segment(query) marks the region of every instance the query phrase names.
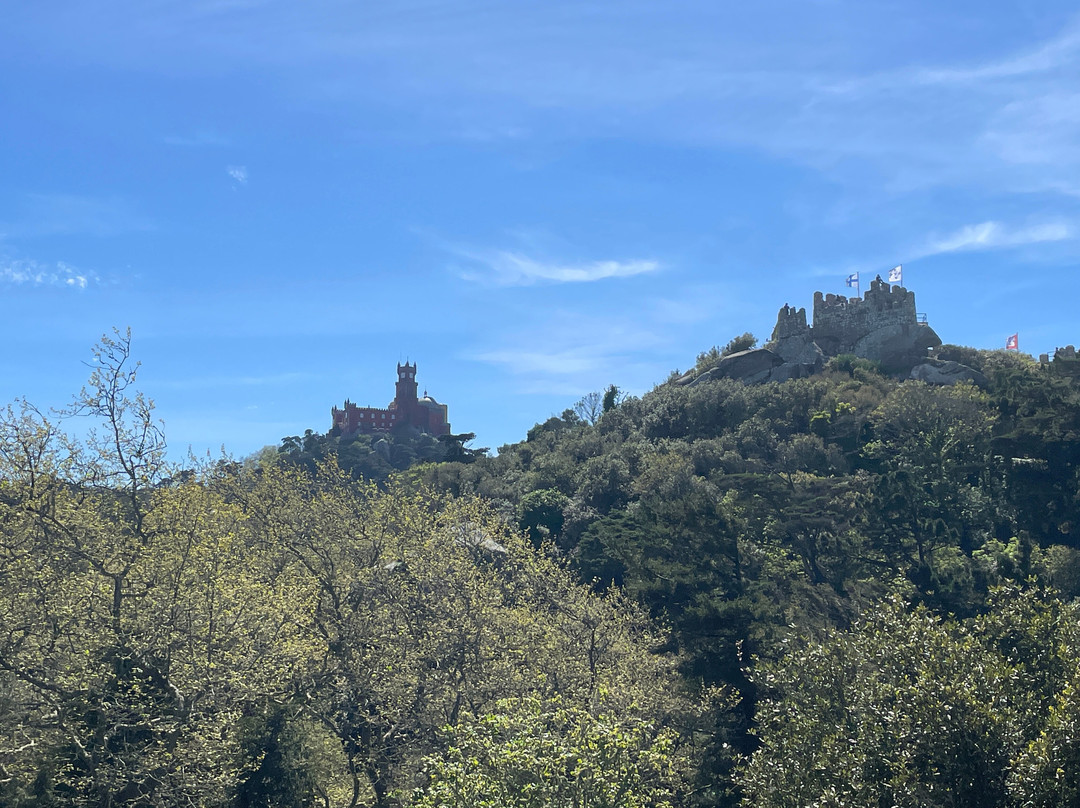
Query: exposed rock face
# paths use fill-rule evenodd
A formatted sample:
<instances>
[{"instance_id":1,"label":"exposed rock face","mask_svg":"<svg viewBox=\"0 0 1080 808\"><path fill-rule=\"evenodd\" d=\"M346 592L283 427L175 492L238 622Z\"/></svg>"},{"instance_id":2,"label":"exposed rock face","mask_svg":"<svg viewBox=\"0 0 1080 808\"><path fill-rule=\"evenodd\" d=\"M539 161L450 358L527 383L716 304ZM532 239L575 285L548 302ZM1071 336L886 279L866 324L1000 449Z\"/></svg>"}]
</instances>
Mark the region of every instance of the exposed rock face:
<instances>
[{"instance_id":1,"label":"exposed rock face","mask_svg":"<svg viewBox=\"0 0 1080 808\"><path fill-rule=\"evenodd\" d=\"M774 369L784 364L784 360L771 350L762 348L733 353L723 357L718 364L711 372L712 378L726 378L742 380L748 383L768 381Z\"/></svg>"},{"instance_id":2,"label":"exposed rock face","mask_svg":"<svg viewBox=\"0 0 1080 808\"><path fill-rule=\"evenodd\" d=\"M723 357L717 366L699 375L691 380L684 376L677 380L675 384L688 384L692 386L711 380L725 378L742 381L749 384L808 377L821 368L821 363L804 363L786 362L782 356L770 349L761 348L734 353Z\"/></svg>"},{"instance_id":3,"label":"exposed rock face","mask_svg":"<svg viewBox=\"0 0 1080 808\"><path fill-rule=\"evenodd\" d=\"M792 379L797 379L806 378L821 370L821 365L804 364L796 363L785 363L773 369L768 381L782 382Z\"/></svg>"},{"instance_id":4,"label":"exposed rock face","mask_svg":"<svg viewBox=\"0 0 1080 808\"><path fill-rule=\"evenodd\" d=\"M772 350L788 363L810 365L820 369L825 360L825 355L819 346L804 335L802 336L794 336L770 343Z\"/></svg>"},{"instance_id":5,"label":"exposed rock face","mask_svg":"<svg viewBox=\"0 0 1080 808\"><path fill-rule=\"evenodd\" d=\"M952 385L963 382L970 382L981 388L985 388L988 384L987 378L980 372L958 362L946 360L930 359L912 368L910 378L931 384L940 385Z\"/></svg>"}]
</instances>

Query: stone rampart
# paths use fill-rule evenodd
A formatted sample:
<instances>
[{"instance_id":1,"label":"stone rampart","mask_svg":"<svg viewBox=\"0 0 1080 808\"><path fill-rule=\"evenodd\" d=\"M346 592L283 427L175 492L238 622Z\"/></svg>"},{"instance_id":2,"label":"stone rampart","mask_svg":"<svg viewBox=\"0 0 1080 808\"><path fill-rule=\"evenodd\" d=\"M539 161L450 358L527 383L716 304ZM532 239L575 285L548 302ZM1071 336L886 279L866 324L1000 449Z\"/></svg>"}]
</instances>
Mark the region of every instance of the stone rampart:
<instances>
[{"instance_id":1,"label":"stone rampart","mask_svg":"<svg viewBox=\"0 0 1080 808\"><path fill-rule=\"evenodd\" d=\"M891 286L877 277L863 298L849 298L839 295L815 293L813 322L809 335L828 357L849 353L861 355L866 351L876 351L881 340L871 340L875 347L866 344L867 337L880 332L887 342L895 336L903 341L904 336L918 336L917 328L929 329L917 322L914 293L899 286Z\"/></svg>"},{"instance_id":2,"label":"stone rampart","mask_svg":"<svg viewBox=\"0 0 1080 808\"><path fill-rule=\"evenodd\" d=\"M821 370L828 358L848 354L880 362L883 369L891 373L907 373L926 360L928 349L942 344L940 338L916 313L914 293L900 286L891 286L878 276L862 298L815 292L812 325L807 323L806 309L786 305L780 309L771 339L764 347L727 356L713 369L702 374L687 373L674 382L680 385L701 383L716 378L733 378L753 383L803 378ZM955 368L935 368L938 377L950 379L949 383L960 378L962 365Z\"/></svg>"},{"instance_id":3,"label":"stone rampart","mask_svg":"<svg viewBox=\"0 0 1080 808\"><path fill-rule=\"evenodd\" d=\"M768 346L788 362L812 364L816 353L825 358L849 354L878 361L888 368L907 368L926 356L927 349L940 344L940 340L931 327L918 321L914 293L900 286L892 286L878 276L862 298L815 292L812 324L807 324L805 310L786 305L779 311L776 326Z\"/></svg>"}]
</instances>

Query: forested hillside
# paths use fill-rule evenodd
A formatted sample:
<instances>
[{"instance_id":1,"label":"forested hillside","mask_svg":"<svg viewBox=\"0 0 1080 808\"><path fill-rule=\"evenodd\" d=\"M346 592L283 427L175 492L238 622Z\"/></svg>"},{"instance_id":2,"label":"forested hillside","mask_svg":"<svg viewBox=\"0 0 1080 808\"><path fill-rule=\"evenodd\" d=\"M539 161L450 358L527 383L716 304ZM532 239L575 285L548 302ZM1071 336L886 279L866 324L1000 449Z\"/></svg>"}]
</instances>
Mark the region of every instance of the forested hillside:
<instances>
[{"instance_id":1,"label":"forested hillside","mask_svg":"<svg viewBox=\"0 0 1080 808\"><path fill-rule=\"evenodd\" d=\"M467 434L439 444L418 433L357 439L309 434L253 459L177 469L164 462L164 435L136 385L128 338L117 335L98 347L92 378L69 412L94 418L100 429L80 442L27 403L7 408L0 430L0 804L16 806L421 806L425 808L872 805L1075 806L1080 792L1080 497L1080 393L1075 374L1014 354L947 347L939 351L983 372L987 389L896 381L865 360L840 356L813 378L751 386L728 380L660 385L639 400L609 387L490 457L466 448Z\"/></svg>"},{"instance_id":2,"label":"forested hillside","mask_svg":"<svg viewBox=\"0 0 1080 808\"><path fill-rule=\"evenodd\" d=\"M1023 355L943 346L937 356L961 361L988 377L985 391L968 384L942 388L887 378L869 361L839 356L814 378L753 386L723 379L684 387L669 381L645 395L591 411L578 407L536 426L523 441L475 463L426 466L417 476L455 495L481 495L541 546L549 543L597 591L622 590L670 627L669 649L679 652L687 681L732 687L740 697L714 756L700 773L698 800L727 800L719 787L739 755L757 754L748 775L755 804L936 804L924 787L951 790L973 776L995 791L951 804L1009 804L1002 767L1042 733L1055 694L1071 693L1076 662L1042 691L1042 709L1008 746L976 725L965 726L957 747L938 737L931 752L904 747L914 739L894 736L892 751L871 748L868 732L845 731L846 720L874 723L896 694L836 691L805 695L814 680L795 668L810 653L821 675L841 675L819 660L868 631L889 647L912 642L902 634L920 624L900 615L916 614L939 629L940 653L963 658L967 633L1002 617L993 613L1037 606L999 606L1006 590L1022 598L1070 600L1080 593L1080 390L1069 367L1039 365ZM879 754L875 798L827 797L829 783L762 785L766 774L776 780L775 754L786 758L790 772L833 766L827 756L798 759L796 749L812 750L818 736L787 737L812 723L820 734L840 733L848 751L865 761ZM1026 699L1030 672L1070 649L1076 616L1068 611L1072 627L1050 645L1015 638L1031 627L1017 617L1008 634L1023 650L1005 653L999 671L1013 699ZM953 773L943 763L965 754L963 744L1013 751ZM930 660L928 674L943 688L958 674L945 658ZM804 724L765 717L809 704L818 712L800 717ZM894 779L919 783L911 802L883 784ZM998 711L992 687L979 694L983 711ZM910 681L913 672L862 671L871 678L889 675ZM837 757L835 777L851 770L851 761ZM883 608L896 619L874 627ZM719 354L715 350L698 358L705 364Z\"/></svg>"},{"instance_id":3,"label":"forested hillside","mask_svg":"<svg viewBox=\"0 0 1080 808\"><path fill-rule=\"evenodd\" d=\"M693 745L720 694L691 693L678 678L676 657L654 651L663 642L643 611L616 592L598 596L497 518L482 501L393 486L383 492L325 462L312 470L270 461L256 466L225 461L202 468L172 469L164 461L164 438L148 401L135 391L128 339L107 338L96 353L92 378L68 414L92 417L100 429L77 442L27 403L6 409L0 424L0 804L10 806L340 806L568 804L663 805L681 799L699 754Z\"/></svg>"}]
</instances>

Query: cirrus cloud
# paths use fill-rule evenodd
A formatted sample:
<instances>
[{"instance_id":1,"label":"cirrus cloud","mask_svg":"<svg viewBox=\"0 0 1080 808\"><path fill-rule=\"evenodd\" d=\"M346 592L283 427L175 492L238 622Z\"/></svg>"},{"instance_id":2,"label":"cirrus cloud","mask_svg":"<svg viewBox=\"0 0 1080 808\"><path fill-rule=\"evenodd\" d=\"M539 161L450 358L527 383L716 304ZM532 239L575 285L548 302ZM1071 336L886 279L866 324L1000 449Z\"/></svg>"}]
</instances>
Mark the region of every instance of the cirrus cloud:
<instances>
[{"instance_id":1,"label":"cirrus cloud","mask_svg":"<svg viewBox=\"0 0 1080 808\"><path fill-rule=\"evenodd\" d=\"M1075 237L1076 229L1072 224L1062 221L1038 223L1020 227L1011 227L995 220L965 226L947 235L931 239L918 255L927 256L962 251L1013 248L1027 245L1068 240Z\"/></svg>"},{"instance_id":2,"label":"cirrus cloud","mask_svg":"<svg viewBox=\"0 0 1080 808\"><path fill-rule=\"evenodd\" d=\"M460 274L465 280L484 281L503 286L522 286L540 283L586 283L612 278L623 278L655 272L661 269L661 263L652 259L620 260L602 260L573 263L537 260L518 252L502 250L462 253L462 257L469 259L477 268L463 270Z\"/></svg>"}]
</instances>

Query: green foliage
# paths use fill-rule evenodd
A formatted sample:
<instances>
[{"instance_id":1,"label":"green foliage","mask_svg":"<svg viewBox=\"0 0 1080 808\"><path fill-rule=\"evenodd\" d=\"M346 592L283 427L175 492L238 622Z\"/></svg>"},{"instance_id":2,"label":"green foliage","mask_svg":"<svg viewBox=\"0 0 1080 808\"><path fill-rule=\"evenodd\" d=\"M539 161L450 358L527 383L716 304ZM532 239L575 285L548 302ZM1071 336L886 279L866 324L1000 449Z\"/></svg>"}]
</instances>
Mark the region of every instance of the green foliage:
<instances>
[{"instance_id":1,"label":"green foliage","mask_svg":"<svg viewBox=\"0 0 1080 808\"><path fill-rule=\"evenodd\" d=\"M1037 592L1008 589L997 592L988 615L960 622L938 618L923 607L911 611L895 600L847 632L830 632L824 641L794 644L781 662L760 667L754 678L770 695L757 712L762 747L739 776L749 806L845 805L952 806L1070 805L1077 795L1075 726L1080 717L1074 693L1078 668L1075 651L1080 629L1077 611Z\"/></svg>"},{"instance_id":2,"label":"green foliage","mask_svg":"<svg viewBox=\"0 0 1080 808\"><path fill-rule=\"evenodd\" d=\"M547 541L557 541L561 534L565 520L563 511L569 501L567 497L559 491L551 489L542 489L531 492L523 497L519 506L519 525L526 533L532 542L538 546Z\"/></svg>"},{"instance_id":3,"label":"green foliage","mask_svg":"<svg viewBox=\"0 0 1080 808\"><path fill-rule=\"evenodd\" d=\"M445 446L445 453L441 459L446 462L452 462L471 463L487 455L489 449L485 447L481 448L470 448L465 445L475 440L476 434L471 433L451 434L441 435L438 440ZM436 458L426 457L423 462L429 462ZM421 438L418 434L417 439Z\"/></svg>"},{"instance_id":4,"label":"green foliage","mask_svg":"<svg viewBox=\"0 0 1080 808\"><path fill-rule=\"evenodd\" d=\"M231 729L252 696L283 697L288 688L288 673L307 656L306 638L256 549L238 537L242 511L205 486L167 483L163 438L149 401L129 391L135 379L126 336L105 337L96 355L90 382L78 397L72 411L98 418L103 428L81 443L66 439L52 423L26 405L0 418L0 669L4 676L6 708L0 716L4 737L18 740L2 756L8 790L73 805L220 803L237 776L238 746Z\"/></svg>"},{"instance_id":5,"label":"green foliage","mask_svg":"<svg viewBox=\"0 0 1080 808\"><path fill-rule=\"evenodd\" d=\"M170 470L151 403L134 392L128 337L117 333L99 347L90 383L71 411L98 418L103 428L80 444L27 404L10 407L0 419L0 733L0 803L9 805L403 805L735 805L1057 805L1077 802L1078 614L1060 601L1080 595L1080 390L1075 379L1009 353L942 347L988 376L987 390L897 381L863 360L841 356L813 378L751 386L729 380L661 385L641 398L624 398L614 385L541 424L494 456L467 447L471 434L435 438L413 431L353 436L304 434L246 461Z\"/></svg>"},{"instance_id":6,"label":"green foliage","mask_svg":"<svg viewBox=\"0 0 1080 808\"><path fill-rule=\"evenodd\" d=\"M726 356L735 353L751 349L756 347L758 340L751 332L746 332L734 338L727 343L721 351L721 356Z\"/></svg>"},{"instance_id":7,"label":"green foliage","mask_svg":"<svg viewBox=\"0 0 1080 808\"><path fill-rule=\"evenodd\" d=\"M986 391L969 386L937 387L888 377L873 363L852 356L833 359L822 374L806 379L750 386L727 379L685 386L667 383L607 411L592 424L572 412L533 427L527 439L465 469L429 468L423 477L440 488L488 496L510 519L520 519L525 498L560 493L558 548L598 591L619 586L670 628L665 648L679 648L687 681L728 684L742 696L737 709L716 715L716 728L697 777L696 805L718 805L732 798L722 783L738 753L750 754L757 741L746 733L756 714L757 687L745 677L747 653L775 661L794 632L842 630L893 593L940 615L973 618L988 611L993 587L1034 576L1072 596L1080 585L1080 394L1074 381L1011 354L967 351L954 354L983 370L990 382ZM720 360L718 348L699 357L706 366Z\"/></svg>"},{"instance_id":8,"label":"green foliage","mask_svg":"<svg viewBox=\"0 0 1080 808\"><path fill-rule=\"evenodd\" d=\"M307 429L303 436L288 436L282 439L278 452L282 459L314 472L319 464L331 458L353 477L383 483L396 473L408 470L415 465L440 461L470 463L487 454L487 448L472 449L465 445L475 438L474 432L442 436L438 438L410 427L400 427L392 431L366 434L341 435L333 431L324 436Z\"/></svg>"},{"instance_id":9,"label":"green foliage","mask_svg":"<svg viewBox=\"0 0 1080 808\"><path fill-rule=\"evenodd\" d=\"M497 711L447 730L449 738L446 754L428 761L428 784L417 792L412 805L416 808L545 808L556 805L571 808L670 808L683 785L676 760L677 736L669 729L659 728L638 714L596 712L566 705L560 698L545 700L533 696L498 702Z\"/></svg>"},{"instance_id":10,"label":"green foliage","mask_svg":"<svg viewBox=\"0 0 1080 808\"><path fill-rule=\"evenodd\" d=\"M731 354L753 349L758 345L758 339L750 332L745 332L731 340L722 347L714 346L707 351L698 355L695 368L696 372L700 373L708 370L716 366L722 358Z\"/></svg>"},{"instance_id":11,"label":"green foliage","mask_svg":"<svg viewBox=\"0 0 1080 808\"><path fill-rule=\"evenodd\" d=\"M882 369L879 361L858 357L853 354L843 354L830 358L826 364L826 371L845 374L852 378L864 379L871 375L882 375Z\"/></svg>"},{"instance_id":12,"label":"green foliage","mask_svg":"<svg viewBox=\"0 0 1080 808\"><path fill-rule=\"evenodd\" d=\"M309 764L307 750L309 730L298 718L297 714L281 705L267 705L263 710L244 716L238 724L238 742L241 749L242 764L232 801L236 808L263 808L268 805L277 808L300 808L313 802L319 779L313 766Z\"/></svg>"},{"instance_id":13,"label":"green foliage","mask_svg":"<svg viewBox=\"0 0 1080 808\"><path fill-rule=\"evenodd\" d=\"M933 350L934 357L941 360L958 362L981 372L984 367L987 356L992 352L951 344L944 344Z\"/></svg>"},{"instance_id":14,"label":"green foliage","mask_svg":"<svg viewBox=\"0 0 1080 808\"><path fill-rule=\"evenodd\" d=\"M642 611L617 593L597 596L477 500L359 482L330 460L301 464L264 457L260 465L223 461L200 469L174 470L163 462L164 443L148 401L127 391L134 381L126 337L104 341L89 384L74 409L101 418L104 428L84 442L69 439L31 407L10 408L0 420L0 734L0 798L8 805L259 806L278 805L395 806L420 780L425 760L444 756L452 728L499 714L507 700L559 703L574 720L552 725L569 743L605 743L637 762L668 750L682 731L640 741L639 727L683 726L692 706L677 678L677 658L650 652L662 642Z\"/></svg>"},{"instance_id":15,"label":"green foliage","mask_svg":"<svg viewBox=\"0 0 1080 808\"><path fill-rule=\"evenodd\" d=\"M626 395L615 385L611 384L605 391L602 401L602 410L605 414L611 411L623 401Z\"/></svg>"}]
</instances>

